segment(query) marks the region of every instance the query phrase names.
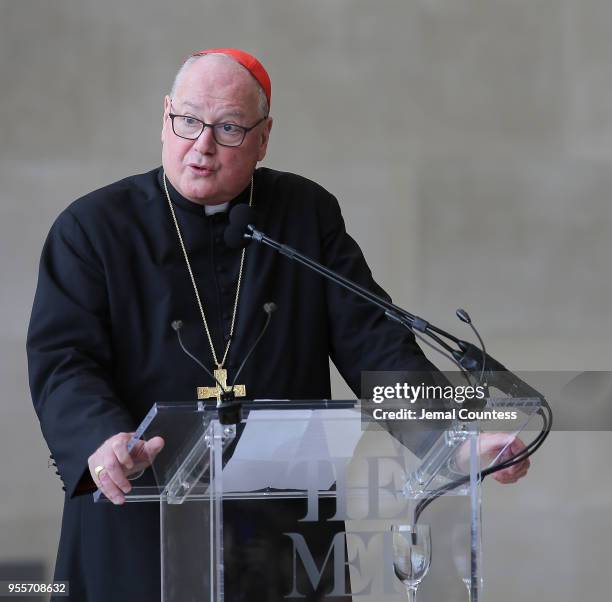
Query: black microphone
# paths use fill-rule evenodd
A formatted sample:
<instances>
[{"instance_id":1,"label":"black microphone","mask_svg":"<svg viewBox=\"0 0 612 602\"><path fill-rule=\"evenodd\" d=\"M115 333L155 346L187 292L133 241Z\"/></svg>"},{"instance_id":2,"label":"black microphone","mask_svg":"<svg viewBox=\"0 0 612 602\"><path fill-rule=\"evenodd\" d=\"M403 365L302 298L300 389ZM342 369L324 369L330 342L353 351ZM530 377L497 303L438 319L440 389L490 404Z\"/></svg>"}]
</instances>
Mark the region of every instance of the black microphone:
<instances>
[{"instance_id":1,"label":"black microphone","mask_svg":"<svg viewBox=\"0 0 612 602\"><path fill-rule=\"evenodd\" d=\"M544 400L544 396L488 354L485 354L483 362L483 351L473 344L465 341L459 341L460 351L454 351L453 356L464 369L473 374L478 373L482 374L487 385L492 386L512 397L519 398L523 397Z\"/></svg>"},{"instance_id":2,"label":"black microphone","mask_svg":"<svg viewBox=\"0 0 612 602\"><path fill-rule=\"evenodd\" d=\"M469 325L475 334L479 341L481 345L482 355L482 366L481 373L479 379L479 383L482 384L485 369L486 361L487 356L486 349L484 342L466 310L462 308L457 308L456 313L457 317L463 322Z\"/></svg>"},{"instance_id":3,"label":"black microphone","mask_svg":"<svg viewBox=\"0 0 612 602\"><path fill-rule=\"evenodd\" d=\"M234 207L230 212L229 217L230 223L227 227L224 233L224 239L227 246L231 248L238 249L246 247L252 240L245 236L248 226L256 223L256 213L249 205L239 204Z\"/></svg>"},{"instance_id":4,"label":"black microphone","mask_svg":"<svg viewBox=\"0 0 612 602\"><path fill-rule=\"evenodd\" d=\"M268 302L263 305L263 308L266 313L266 314L270 314L276 311L277 307L277 305L273 302Z\"/></svg>"},{"instance_id":5,"label":"black microphone","mask_svg":"<svg viewBox=\"0 0 612 602\"><path fill-rule=\"evenodd\" d=\"M462 308L457 308L456 313L457 317L463 322L469 325L473 324L472 323L471 319L468 313Z\"/></svg>"},{"instance_id":6,"label":"black microphone","mask_svg":"<svg viewBox=\"0 0 612 602\"><path fill-rule=\"evenodd\" d=\"M249 224L255 224L256 213L254 209L248 205L244 204L238 204L230 211L229 218L230 223L239 226L245 227Z\"/></svg>"}]
</instances>

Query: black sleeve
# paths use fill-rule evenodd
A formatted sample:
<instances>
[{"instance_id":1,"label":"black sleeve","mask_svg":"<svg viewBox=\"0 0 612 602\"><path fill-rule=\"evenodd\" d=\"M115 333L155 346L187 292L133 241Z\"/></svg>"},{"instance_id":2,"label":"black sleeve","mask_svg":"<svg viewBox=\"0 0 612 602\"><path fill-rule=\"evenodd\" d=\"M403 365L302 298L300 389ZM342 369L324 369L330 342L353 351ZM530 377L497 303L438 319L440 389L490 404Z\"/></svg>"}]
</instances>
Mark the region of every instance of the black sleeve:
<instances>
[{"instance_id":1,"label":"black sleeve","mask_svg":"<svg viewBox=\"0 0 612 602\"><path fill-rule=\"evenodd\" d=\"M412 332L400 325L387 319L383 310L329 281L326 289L329 327L331 343L330 357L344 378L358 398L366 397L367 392L361 390L361 372L366 371L391 371L404 373L407 380L434 384L439 378L445 379L435 366L428 360L418 345ZM344 222L337 200L332 196L330 201L320 213L321 225L323 232L323 253L325 265L387 300L391 301L390 297L374 280L360 247L346 231ZM431 445L440 436L440 431L409 430L405 424L401 425L380 422L384 427L396 438L420 456L424 455Z\"/></svg>"},{"instance_id":2,"label":"black sleeve","mask_svg":"<svg viewBox=\"0 0 612 602\"><path fill-rule=\"evenodd\" d=\"M88 480L87 458L109 437L119 432L134 430L133 420L114 392L112 379L113 357L110 339L110 324L104 267L80 224L71 212L66 209L53 225L43 248L38 281L27 337L27 349L30 387L34 406L40 421L41 428L69 495L74 496L81 479Z\"/></svg>"},{"instance_id":3,"label":"black sleeve","mask_svg":"<svg viewBox=\"0 0 612 602\"><path fill-rule=\"evenodd\" d=\"M391 371L430 372L438 370L426 357L416 342L413 334L402 326L387 319L383 311L349 291L344 290L330 281L327 286L327 296L328 318L332 344L331 359L356 395L360 396L361 371ZM390 297L374 280L361 250L353 238L348 234L336 199L331 197L320 217L323 231L323 256L325 265L387 300L391 301Z\"/></svg>"}]
</instances>

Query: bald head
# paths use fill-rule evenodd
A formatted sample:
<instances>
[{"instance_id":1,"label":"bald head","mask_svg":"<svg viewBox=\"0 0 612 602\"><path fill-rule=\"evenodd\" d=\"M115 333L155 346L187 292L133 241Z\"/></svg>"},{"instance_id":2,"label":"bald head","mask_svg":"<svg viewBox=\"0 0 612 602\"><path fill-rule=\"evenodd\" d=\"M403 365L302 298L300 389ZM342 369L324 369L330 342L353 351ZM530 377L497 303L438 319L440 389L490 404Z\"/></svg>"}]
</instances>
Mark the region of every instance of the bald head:
<instances>
[{"instance_id":1,"label":"bald head","mask_svg":"<svg viewBox=\"0 0 612 602\"><path fill-rule=\"evenodd\" d=\"M170 92L170 97L175 97L185 78L189 77L191 85L200 76L213 70L218 73L223 75L221 83L226 86L234 79L246 85L247 89L251 86L255 94L258 115L262 117L267 116L269 111L269 104L264 90L259 82L253 77L249 71L234 59L224 54L216 53L192 56L185 61L176 74Z\"/></svg>"}]
</instances>

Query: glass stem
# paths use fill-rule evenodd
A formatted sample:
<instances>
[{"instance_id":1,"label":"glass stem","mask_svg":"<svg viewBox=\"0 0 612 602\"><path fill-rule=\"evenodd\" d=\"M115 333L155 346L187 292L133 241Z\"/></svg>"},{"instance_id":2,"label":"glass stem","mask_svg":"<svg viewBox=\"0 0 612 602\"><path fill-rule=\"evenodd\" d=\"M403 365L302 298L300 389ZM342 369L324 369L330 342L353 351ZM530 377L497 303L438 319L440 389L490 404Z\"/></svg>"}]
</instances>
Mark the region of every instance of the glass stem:
<instances>
[{"instance_id":1,"label":"glass stem","mask_svg":"<svg viewBox=\"0 0 612 602\"><path fill-rule=\"evenodd\" d=\"M416 597L417 589L416 587L406 586L408 597L409 602L416 602Z\"/></svg>"},{"instance_id":2,"label":"glass stem","mask_svg":"<svg viewBox=\"0 0 612 602\"><path fill-rule=\"evenodd\" d=\"M464 582L466 586L468 594L468 602L471 602L472 597L471 580L469 579L464 579Z\"/></svg>"}]
</instances>

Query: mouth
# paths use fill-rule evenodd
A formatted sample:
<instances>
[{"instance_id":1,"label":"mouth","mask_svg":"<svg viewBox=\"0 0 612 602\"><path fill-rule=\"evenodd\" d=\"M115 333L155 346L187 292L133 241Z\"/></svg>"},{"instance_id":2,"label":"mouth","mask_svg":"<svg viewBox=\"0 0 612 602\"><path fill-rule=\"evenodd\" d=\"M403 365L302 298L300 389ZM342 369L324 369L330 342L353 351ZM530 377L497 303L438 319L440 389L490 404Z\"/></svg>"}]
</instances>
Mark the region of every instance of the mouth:
<instances>
[{"instance_id":1,"label":"mouth","mask_svg":"<svg viewBox=\"0 0 612 602\"><path fill-rule=\"evenodd\" d=\"M203 176L212 175L216 170L211 168L207 166L200 166L196 164L189 164L188 166L191 172Z\"/></svg>"}]
</instances>

